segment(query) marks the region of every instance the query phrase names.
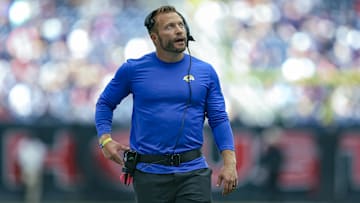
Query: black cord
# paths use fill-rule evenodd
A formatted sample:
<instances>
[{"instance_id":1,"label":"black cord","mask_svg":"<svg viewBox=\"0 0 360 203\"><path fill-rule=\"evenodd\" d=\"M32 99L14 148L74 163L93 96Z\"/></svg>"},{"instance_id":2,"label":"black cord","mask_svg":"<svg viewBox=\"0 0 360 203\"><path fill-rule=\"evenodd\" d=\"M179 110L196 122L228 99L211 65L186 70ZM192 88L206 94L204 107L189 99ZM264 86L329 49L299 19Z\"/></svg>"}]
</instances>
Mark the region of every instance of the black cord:
<instances>
[{"instance_id":1,"label":"black cord","mask_svg":"<svg viewBox=\"0 0 360 203\"><path fill-rule=\"evenodd\" d=\"M188 108L191 104L192 100L192 96L191 81L190 73L192 65L192 56L189 48L187 48L189 55L189 64L187 73L188 81L187 80L189 89L189 93Z\"/></svg>"},{"instance_id":2,"label":"black cord","mask_svg":"<svg viewBox=\"0 0 360 203\"><path fill-rule=\"evenodd\" d=\"M185 119L188 109L191 105L192 99L191 79L190 75L192 64L192 58L191 53L189 47L187 47L187 48L189 55L189 64L186 77L187 77L187 80L186 80L188 84L189 96L188 101L184 110L182 118L181 126L178 133L176 137L176 140L173 151L173 154L175 154L175 151L179 140L183 132L185 123Z\"/></svg>"}]
</instances>

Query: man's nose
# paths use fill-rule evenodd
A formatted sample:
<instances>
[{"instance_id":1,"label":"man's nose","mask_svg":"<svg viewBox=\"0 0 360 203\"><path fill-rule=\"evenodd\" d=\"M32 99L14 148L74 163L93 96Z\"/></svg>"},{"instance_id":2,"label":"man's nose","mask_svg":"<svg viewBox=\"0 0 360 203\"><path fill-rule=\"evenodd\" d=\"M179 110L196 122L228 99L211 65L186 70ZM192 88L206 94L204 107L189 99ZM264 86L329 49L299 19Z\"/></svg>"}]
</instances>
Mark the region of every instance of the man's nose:
<instances>
[{"instance_id":1,"label":"man's nose","mask_svg":"<svg viewBox=\"0 0 360 203\"><path fill-rule=\"evenodd\" d=\"M185 31L185 27L178 25L177 25L175 30L177 34L180 33L186 32Z\"/></svg>"}]
</instances>

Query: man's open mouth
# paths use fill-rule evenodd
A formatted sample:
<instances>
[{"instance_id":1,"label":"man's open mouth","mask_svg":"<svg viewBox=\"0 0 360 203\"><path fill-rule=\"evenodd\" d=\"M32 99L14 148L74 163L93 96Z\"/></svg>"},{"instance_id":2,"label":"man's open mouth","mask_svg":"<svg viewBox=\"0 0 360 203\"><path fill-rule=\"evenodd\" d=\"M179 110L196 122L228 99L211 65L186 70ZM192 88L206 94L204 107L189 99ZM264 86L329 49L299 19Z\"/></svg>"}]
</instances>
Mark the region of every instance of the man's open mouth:
<instances>
[{"instance_id":1,"label":"man's open mouth","mask_svg":"<svg viewBox=\"0 0 360 203\"><path fill-rule=\"evenodd\" d=\"M179 39L175 39L175 43L185 43L185 38L177 38Z\"/></svg>"}]
</instances>

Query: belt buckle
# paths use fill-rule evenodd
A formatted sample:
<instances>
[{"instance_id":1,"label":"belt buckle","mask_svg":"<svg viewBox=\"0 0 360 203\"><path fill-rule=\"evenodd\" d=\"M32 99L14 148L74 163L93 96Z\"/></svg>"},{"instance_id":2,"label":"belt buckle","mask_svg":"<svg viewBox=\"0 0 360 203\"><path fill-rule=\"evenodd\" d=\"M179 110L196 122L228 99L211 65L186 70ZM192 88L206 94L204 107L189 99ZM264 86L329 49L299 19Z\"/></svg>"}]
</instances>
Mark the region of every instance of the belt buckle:
<instances>
[{"instance_id":1,"label":"belt buckle","mask_svg":"<svg viewBox=\"0 0 360 203\"><path fill-rule=\"evenodd\" d=\"M179 166L181 162L181 155L179 154L172 154L171 156L170 154L169 161L170 165L173 166Z\"/></svg>"}]
</instances>

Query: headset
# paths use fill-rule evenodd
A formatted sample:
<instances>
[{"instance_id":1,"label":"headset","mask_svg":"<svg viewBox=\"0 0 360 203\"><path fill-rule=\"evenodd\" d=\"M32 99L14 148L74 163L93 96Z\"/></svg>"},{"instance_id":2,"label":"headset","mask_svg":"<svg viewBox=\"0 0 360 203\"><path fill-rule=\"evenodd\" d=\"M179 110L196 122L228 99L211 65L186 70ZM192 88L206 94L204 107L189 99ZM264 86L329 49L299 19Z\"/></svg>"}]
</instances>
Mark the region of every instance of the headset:
<instances>
[{"instance_id":1,"label":"headset","mask_svg":"<svg viewBox=\"0 0 360 203\"><path fill-rule=\"evenodd\" d=\"M155 24L155 20L154 18L157 12L157 10L153 10L150 14L147 15L144 22L144 26L146 27L149 33L150 33ZM175 11L181 18L183 20L186 31L187 42L186 44L188 47L188 42L191 41L195 41L195 40L191 34L190 35L190 30L188 25L185 19L179 12Z\"/></svg>"}]
</instances>

